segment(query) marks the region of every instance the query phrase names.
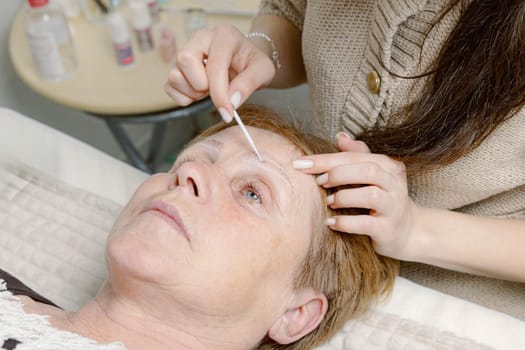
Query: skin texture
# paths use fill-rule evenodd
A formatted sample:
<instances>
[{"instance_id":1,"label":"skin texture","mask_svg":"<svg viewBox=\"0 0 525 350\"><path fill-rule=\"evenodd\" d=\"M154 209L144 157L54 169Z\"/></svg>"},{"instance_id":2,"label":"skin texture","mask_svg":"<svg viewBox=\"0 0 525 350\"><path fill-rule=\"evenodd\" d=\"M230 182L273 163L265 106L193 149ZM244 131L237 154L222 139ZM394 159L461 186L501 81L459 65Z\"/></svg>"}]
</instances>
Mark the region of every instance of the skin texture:
<instances>
[{"instance_id":1,"label":"skin texture","mask_svg":"<svg viewBox=\"0 0 525 350\"><path fill-rule=\"evenodd\" d=\"M115 223L108 239L106 255L109 277L98 296L76 312L67 312L34 302L26 299L26 311L51 315L50 321L54 326L81 334L103 343L122 340L129 349L174 349L178 348L249 349L269 333L280 342L292 342L314 329L321 321L327 308L326 298L320 293L309 288L293 289L293 281L309 249L314 222L303 218L322 214L322 204L314 177L292 169L292 159L299 156L299 151L283 137L264 130L247 127L266 160L261 164L251 150L238 127L226 129L187 148L170 171L152 176L139 187Z\"/></svg>"},{"instance_id":2,"label":"skin texture","mask_svg":"<svg viewBox=\"0 0 525 350\"><path fill-rule=\"evenodd\" d=\"M108 258L115 275L131 276L166 289L176 296L175 303L189 313L195 313L201 318L209 320L233 317L243 324L255 327L261 336L268 328L268 321L274 319L286 305L282 301L292 298L291 281L307 251L310 237L303 235L312 231L311 222L301 220L300 212L320 212L320 200L313 177L294 171L291 166L291 159L299 154L288 142L274 134L252 128L250 132L263 152L264 163L258 162L238 128L229 128L205 141L199 142L185 151L169 173L154 176L139 189L117 222L109 241ZM187 232L181 235L155 210L144 211L153 203L164 203L176 210ZM253 315L259 315L255 321Z\"/></svg>"}]
</instances>

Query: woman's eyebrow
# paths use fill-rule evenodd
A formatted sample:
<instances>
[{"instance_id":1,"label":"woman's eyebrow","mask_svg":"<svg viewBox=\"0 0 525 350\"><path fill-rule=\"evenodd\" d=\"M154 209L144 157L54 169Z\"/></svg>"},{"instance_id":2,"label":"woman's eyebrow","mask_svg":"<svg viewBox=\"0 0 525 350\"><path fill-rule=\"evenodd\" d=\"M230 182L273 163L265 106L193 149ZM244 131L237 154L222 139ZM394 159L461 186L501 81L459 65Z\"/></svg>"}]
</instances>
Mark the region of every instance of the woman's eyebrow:
<instances>
[{"instance_id":1,"label":"woman's eyebrow","mask_svg":"<svg viewBox=\"0 0 525 350\"><path fill-rule=\"evenodd\" d=\"M245 158L250 161L250 163L259 167L268 169L269 168L273 169L275 173L279 174L286 184L287 183L290 188L290 192L294 195L294 188L293 183L290 178L281 165L269 158L266 156L264 162L261 162L256 154L250 151ZM224 145L222 141L212 138L207 138L202 141L203 145L210 147L218 152L220 152Z\"/></svg>"},{"instance_id":2,"label":"woman's eyebrow","mask_svg":"<svg viewBox=\"0 0 525 350\"><path fill-rule=\"evenodd\" d=\"M224 146L223 142L212 138L207 138L203 140L202 143L207 144L207 145L213 147L211 148L217 149L220 151L223 147Z\"/></svg>"},{"instance_id":3,"label":"woman's eyebrow","mask_svg":"<svg viewBox=\"0 0 525 350\"><path fill-rule=\"evenodd\" d=\"M292 195L294 194L294 188L293 183L290 178L281 165L266 156L265 155L264 160L262 163L256 154L251 151L245 158L252 164L260 168L270 169L274 170L272 171L280 176L289 187Z\"/></svg>"},{"instance_id":4,"label":"woman's eyebrow","mask_svg":"<svg viewBox=\"0 0 525 350\"><path fill-rule=\"evenodd\" d=\"M213 164L221 152L224 145L223 142L215 139L209 138L207 138L194 144L194 146L199 147L204 147L209 158Z\"/></svg>"}]
</instances>

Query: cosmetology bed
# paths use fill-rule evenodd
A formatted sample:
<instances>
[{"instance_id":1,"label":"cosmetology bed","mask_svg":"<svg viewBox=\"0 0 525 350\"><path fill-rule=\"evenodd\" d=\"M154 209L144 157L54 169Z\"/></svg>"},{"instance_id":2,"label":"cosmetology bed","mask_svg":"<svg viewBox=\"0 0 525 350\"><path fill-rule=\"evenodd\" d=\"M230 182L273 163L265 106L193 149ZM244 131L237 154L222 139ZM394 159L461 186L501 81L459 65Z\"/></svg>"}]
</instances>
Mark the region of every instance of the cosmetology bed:
<instances>
[{"instance_id":1,"label":"cosmetology bed","mask_svg":"<svg viewBox=\"0 0 525 350\"><path fill-rule=\"evenodd\" d=\"M137 186L147 175L79 141L13 111L0 108L0 267L12 273L38 292L65 308L74 309L95 294L105 275L103 256L104 241L114 218ZM378 306L362 319L350 321L330 342L318 349L327 350L350 349L525 349L525 321L501 312L421 286L399 276L396 282L393 294L390 299Z\"/></svg>"}]
</instances>

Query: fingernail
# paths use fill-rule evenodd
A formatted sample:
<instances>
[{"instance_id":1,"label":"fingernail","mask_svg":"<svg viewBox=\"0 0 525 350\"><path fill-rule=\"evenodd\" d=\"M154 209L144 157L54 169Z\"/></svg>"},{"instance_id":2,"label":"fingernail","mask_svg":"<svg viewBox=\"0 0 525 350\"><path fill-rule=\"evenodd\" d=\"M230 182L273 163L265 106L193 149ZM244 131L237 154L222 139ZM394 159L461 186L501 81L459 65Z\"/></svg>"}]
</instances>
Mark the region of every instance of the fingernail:
<instances>
[{"instance_id":1,"label":"fingernail","mask_svg":"<svg viewBox=\"0 0 525 350\"><path fill-rule=\"evenodd\" d=\"M231 115L229 114L227 110L223 108L219 108L219 113L224 121L227 123L230 123L232 120L233 119Z\"/></svg>"},{"instance_id":2,"label":"fingernail","mask_svg":"<svg viewBox=\"0 0 525 350\"><path fill-rule=\"evenodd\" d=\"M343 131L339 132L336 134L336 138L339 139L341 137L349 139L351 139L350 135L345 132L341 132Z\"/></svg>"},{"instance_id":3,"label":"fingernail","mask_svg":"<svg viewBox=\"0 0 525 350\"><path fill-rule=\"evenodd\" d=\"M319 175L316 179L317 184L319 185L323 185L327 183L328 181L328 174L326 173Z\"/></svg>"},{"instance_id":4,"label":"fingernail","mask_svg":"<svg viewBox=\"0 0 525 350\"><path fill-rule=\"evenodd\" d=\"M330 205L334 203L335 199L334 194L332 194L326 197L327 206L328 205Z\"/></svg>"},{"instance_id":5,"label":"fingernail","mask_svg":"<svg viewBox=\"0 0 525 350\"><path fill-rule=\"evenodd\" d=\"M236 109L240 106L241 100L241 96L240 92L236 91L231 97L230 101L233 106L234 109Z\"/></svg>"},{"instance_id":6,"label":"fingernail","mask_svg":"<svg viewBox=\"0 0 525 350\"><path fill-rule=\"evenodd\" d=\"M312 167L314 165L312 160L306 159L300 159L298 160L294 160L292 163L293 168L301 170L302 169L308 169Z\"/></svg>"},{"instance_id":7,"label":"fingernail","mask_svg":"<svg viewBox=\"0 0 525 350\"><path fill-rule=\"evenodd\" d=\"M325 219L325 224L328 226L332 226L336 224L336 219L332 217Z\"/></svg>"}]
</instances>

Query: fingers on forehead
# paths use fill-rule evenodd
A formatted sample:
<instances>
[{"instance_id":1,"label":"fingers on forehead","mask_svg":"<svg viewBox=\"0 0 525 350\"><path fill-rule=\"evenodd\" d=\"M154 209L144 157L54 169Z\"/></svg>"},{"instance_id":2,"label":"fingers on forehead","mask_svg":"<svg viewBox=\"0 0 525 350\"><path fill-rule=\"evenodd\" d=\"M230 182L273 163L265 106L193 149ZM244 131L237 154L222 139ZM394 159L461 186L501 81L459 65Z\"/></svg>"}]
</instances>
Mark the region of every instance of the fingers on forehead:
<instances>
[{"instance_id":1,"label":"fingers on forehead","mask_svg":"<svg viewBox=\"0 0 525 350\"><path fill-rule=\"evenodd\" d=\"M336 153L323 154L315 155L311 155L303 158L313 160L314 164L307 172L312 173L318 173L325 172L333 168L344 165L348 164L352 164L368 162L384 162L385 156L374 154L365 153L357 152L340 152Z\"/></svg>"},{"instance_id":2,"label":"fingers on forehead","mask_svg":"<svg viewBox=\"0 0 525 350\"><path fill-rule=\"evenodd\" d=\"M387 170L386 170L376 163L372 162L360 162L362 163L348 164L337 166L327 171L328 177L325 187L329 187L350 184L368 184L375 185L385 190L389 190L393 186L394 180L393 175Z\"/></svg>"}]
</instances>

